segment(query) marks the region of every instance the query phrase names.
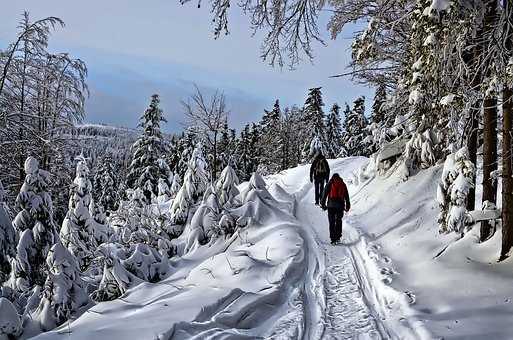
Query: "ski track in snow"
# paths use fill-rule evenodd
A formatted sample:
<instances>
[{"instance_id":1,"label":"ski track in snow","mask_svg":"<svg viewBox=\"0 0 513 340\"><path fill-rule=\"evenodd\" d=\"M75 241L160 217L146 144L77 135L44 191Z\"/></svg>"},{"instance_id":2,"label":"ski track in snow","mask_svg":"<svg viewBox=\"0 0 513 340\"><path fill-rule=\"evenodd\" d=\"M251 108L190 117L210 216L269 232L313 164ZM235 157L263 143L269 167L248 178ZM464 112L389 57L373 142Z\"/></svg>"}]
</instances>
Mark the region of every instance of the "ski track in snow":
<instances>
[{"instance_id":1,"label":"ski track in snow","mask_svg":"<svg viewBox=\"0 0 513 340\"><path fill-rule=\"evenodd\" d=\"M309 246L309 252L314 253L317 261L314 272L310 279L310 287L305 286L306 294L304 303L305 323L304 339L415 339L419 336L406 321L402 330L391 329L395 324L387 324L385 309L395 309L394 295L380 296L379 288L372 287L372 282L365 263L368 256L378 261L381 257L377 252L380 246L372 245L368 247L366 243L361 241L362 233L357 227L357 219L350 215L344 217L342 243L336 246L330 245L327 214L314 204L313 186L308 181L296 179L295 183L278 183L296 198L294 213L304 230L304 237L314 243ZM341 176L348 179L354 168L354 159L336 164L336 170L341 170ZM383 282L391 282L391 276L384 275ZM391 273L385 267L381 274ZM307 175L306 171L295 176ZM353 165L351 168L344 168L349 164ZM399 317L404 321L406 318Z\"/></svg>"},{"instance_id":2,"label":"ski track in snow","mask_svg":"<svg viewBox=\"0 0 513 340\"><path fill-rule=\"evenodd\" d=\"M309 190L306 196L298 202L297 213L297 218L315 233L315 240L324 257L325 272L321 274L325 300L324 321L324 330L323 339L381 339L376 322L369 307L364 298L364 293L358 281L355 268L350 253L344 244L348 243L347 236L343 236L342 245L336 246L329 245L329 236L326 213L318 207L313 205L313 190ZM344 223L344 230L348 224Z\"/></svg>"}]
</instances>

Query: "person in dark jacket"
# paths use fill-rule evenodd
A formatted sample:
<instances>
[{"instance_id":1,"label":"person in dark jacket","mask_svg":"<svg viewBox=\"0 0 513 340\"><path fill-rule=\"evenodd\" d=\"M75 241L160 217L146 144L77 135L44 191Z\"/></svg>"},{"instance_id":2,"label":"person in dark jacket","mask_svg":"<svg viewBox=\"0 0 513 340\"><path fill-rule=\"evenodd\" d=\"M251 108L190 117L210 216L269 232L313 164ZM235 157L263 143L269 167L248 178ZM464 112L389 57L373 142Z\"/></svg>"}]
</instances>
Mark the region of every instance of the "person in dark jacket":
<instances>
[{"instance_id":1,"label":"person in dark jacket","mask_svg":"<svg viewBox=\"0 0 513 340\"><path fill-rule=\"evenodd\" d=\"M316 156L310 168L310 182L313 182L315 187L315 204L319 205L322 194L326 183L329 179L330 171L329 165L326 159L320 151L319 151Z\"/></svg>"},{"instance_id":2,"label":"person in dark jacket","mask_svg":"<svg viewBox=\"0 0 513 340\"><path fill-rule=\"evenodd\" d=\"M335 244L339 242L342 235L342 219L345 212L349 211L350 207L350 202L348 190L346 185L339 174L335 173L327 184L322 196L321 205L322 209L328 211L328 215L330 234L331 243Z\"/></svg>"}]
</instances>

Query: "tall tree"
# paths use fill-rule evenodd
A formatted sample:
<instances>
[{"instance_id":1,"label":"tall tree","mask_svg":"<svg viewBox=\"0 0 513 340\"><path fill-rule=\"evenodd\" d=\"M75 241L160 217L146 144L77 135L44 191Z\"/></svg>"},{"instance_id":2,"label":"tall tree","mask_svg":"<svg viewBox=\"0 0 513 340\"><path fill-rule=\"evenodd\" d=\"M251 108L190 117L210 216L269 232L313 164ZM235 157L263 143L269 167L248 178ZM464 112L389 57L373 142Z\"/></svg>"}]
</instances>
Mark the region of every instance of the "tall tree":
<instances>
[{"instance_id":1,"label":"tall tree","mask_svg":"<svg viewBox=\"0 0 513 340\"><path fill-rule=\"evenodd\" d=\"M365 114L365 97L359 97L354 102L352 110L346 113L346 114L343 126L342 143L342 148L343 146L345 156L369 156L369 151L368 146L366 143L366 139L368 135L368 131L366 128L368 123Z\"/></svg>"},{"instance_id":2,"label":"tall tree","mask_svg":"<svg viewBox=\"0 0 513 340\"><path fill-rule=\"evenodd\" d=\"M8 285L17 292L26 294L36 285L42 286L46 278L46 267L45 260L49 250L57 239L57 233L53 218L53 207L51 197L49 193L50 173L40 169L38 160L32 157L28 157L24 165L26 176L24 183L16 200L18 206L20 210L14 220L14 226L19 236L17 251Z\"/></svg>"},{"instance_id":3,"label":"tall tree","mask_svg":"<svg viewBox=\"0 0 513 340\"><path fill-rule=\"evenodd\" d=\"M513 180L512 161L513 151L512 144L513 122L513 88L509 82L505 82L503 86L502 97L502 113L503 117L502 126L502 245L501 249L500 260L507 258L513 245ZM504 44L506 51L506 59L510 60L513 55L513 26L511 23L513 19L513 3L509 0L503 0L503 7L506 19L504 24L505 38Z\"/></svg>"},{"instance_id":4,"label":"tall tree","mask_svg":"<svg viewBox=\"0 0 513 340\"><path fill-rule=\"evenodd\" d=\"M483 185L482 200L483 203L487 201L495 204L497 195L497 185L496 180L492 177L492 173L497 170L497 99L494 91L486 91L483 102L483 170L482 187ZM491 39L492 32L497 22L497 3L493 0L485 0L484 27L484 32L485 36ZM481 224L481 229L480 240L484 241L491 237L494 231L489 221L483 221ZM488 69L484 80L488 82L493 75L491 69Z\"/></svg>"},{"instance_id":5,"label":"tall tree","mask_svg":"<svg viewBox=\"0 0 513 340\"><path fill-rule=\"evenodd\" d=\"M147 204L151 201L152 196L158 196L158 182L160 177L169 182L169 173L165 173L159 165L159 160L167 151L167 146L162 134L160 127L161 122L166 122L162 111L159 106L160 100L158 95L154 94L151 98L151 102L148 109L144 113L140 120L139 126L143 129L142 134L137 140L132 147L132 151L133 155L127 178L127 183L128 187L133 189L138 188L143 191Z\"/></svg>"},{"instance_id":6,"label":"tall tree","mask_svg":"<svg viewBox=\"0 0 513 340\"><path fill-rule=\"evenodd\" d=\"M0 286L7 279L9 275L11 270L10 259L14 257L16 253L16 235L10 219L7 213L4 201L4 189L2 184L0 180Z\"/></svg>"},{"instance_id":7,"label":"tall tree","mask_svg":"<svg viewBox=\"0 0 513 340\"><path fill-rule=\"evenodd\" d=\"M260 129L261 137L259 141L260 145L259 149L261 152L260 159L260 163L266 167L269 173L273 173L281 169L282 161L282 153L280 150L282 145L281 134L281 109L279 104L279 100L276 100L273 108L270 112L266 109L260 123Z\"/></svg>"},{"instance_id":8,"label":"tall tree","mask_svg":"<svg viewBox=\"0 0 513 340\"><path fill-rule=\"evenodd\" d=\"M335 103L332 107L327 117L326 124L326 137L328 148L327 158L334 158L338 156L341 151L342 143L342 130L340 114L340 109L339 105Z\"/></svg>"},{"instance_id":9,"label":"tall tree","mask_svg":"<svg viewBox=\"0 0 513 340\"><path fill-rule=\"evenodd\" d=\"M304 112L304 125L307 132L306 139L304 142L303 157L305 160L311 157L313 155L309 155L310 149L310 144L314 138L318 139L323 150L326 151L327 145L325 135L326 130L325 123L325 114L323 110L324 103L322 97L321 87L309 89L309 92L303 108Z\"/></svg>"}]
</instances>

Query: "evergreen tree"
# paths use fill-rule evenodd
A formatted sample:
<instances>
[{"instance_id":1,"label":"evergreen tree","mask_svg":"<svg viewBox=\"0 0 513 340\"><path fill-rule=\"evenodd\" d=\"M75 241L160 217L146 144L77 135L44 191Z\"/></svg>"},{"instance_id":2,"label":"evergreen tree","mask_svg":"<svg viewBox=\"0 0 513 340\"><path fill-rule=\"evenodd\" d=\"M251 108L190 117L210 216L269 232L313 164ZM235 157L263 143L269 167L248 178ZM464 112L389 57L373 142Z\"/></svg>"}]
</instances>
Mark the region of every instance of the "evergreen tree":
<instances>
[{"instance_id":1,"label":"evergreen tree","mask_svg":"<svg viewBox=\"0 0 513 340\"><path fill-rule=\"evenodd\" d=\"M306 131L306 140L303 141L304 145L303 152L303 159L305 161L313 156L309 154L310 150L310 145L313 139L316 138L321 142L323 152L327 149L327 143L325 135L326 131L325 120L325 114L323 110L324 104L322 98L321 87L308 89L310 90L304 105L304 127Z\"/></svg>"},{"instance_id":2,"label":"evergreen tree","mask_svg":"<svg viewBox=\"0 0 513 340\"><path fill-rule=\"evenodd\" d=\"M10 219L7 213L6 208L4 201L4 190L1 180L0 182L0 286L7 279L11 270L11 266L9 262L10 258L14 258L16 254L16 235Z\"/></svg>"},{"instance_id":3,"label":"evergreen tree","mask_svg":"<svg viewBox=\"0 0 513 340\"><path fill-rule=\"evenodd\" d=\"M85 306L89 301L89 297L86 290L86 284L81 278L76 258L58 241L50 250L46 259L46 263L48 268L48 276L45 283L41 300L38 307L35 312L34 319L38 320L42 331L48 331L63 324L77 313L81 307Z\"/></svg>"},{"instance_id":4,"label":"evergreen tree","mask_svg":"<svg viewBox=\"0 0 513 340\"><path fill-rule=\"evenodd\" d=\"M346 103L344 126L343 125L344 130L342 136L342 146L344 150L343 153L344 156L367 156L370 154L367 142L368 132L366 128L368 123L364 114L365 112L365 97L359 97L354 102L353 109L348 112L348 107Z\"/></svg>"},{"instance_id":5,"label":"evergreen tree","mask_svg":"<svg viewBox=\"0 0 513 340\"><path fill-rule=\"evenodd\" d=\"M159 159L166 153L167 148L160 129L160 123L166 121L159 106L160 100L157 94L152 96L150 105L141 118L141 122L139 126L143 128L143 133L134 144L132 148L133 157L129 169L127 180L128 187L133 189L140 188L143 192L146 199L146 203L150 203L152 196L158 196L158 181L160 177L169 182L169 174L159 166Z\"/></svg>"},{"instance_id":6,"label":"evergreen tree","mask_svg":"<svg viewBox=\"0 0 513 340\"><path fill-rule=\"evenodd\" d=\"M53 219L53 206L49 191L50 173L39 168L39 161L32 157L28 157L25 162L24 167L26 175L25 180L16 200L16 203L20 210L15 219L13 224L19 236L16 255L8 284L14 290L21 293L27 293L36 285L42 286L46 278L46 269L45 260L49 250L55 242L57 238L55 225Z\"/></svg>"},{"instance_id":7,"label":"evergreen tree","mask_svg":"<svg viewBox=\"0 0 513 340\"><path fill-rule=\"evenodd\" d=\"M376 91L372 107L371 118L373 123L380 125L386 124L385 119L384 106L387 100L386 86L383 82L378 85Z\"/></svg>"},{"instance_id":8,"label":"evergreen tree","mask_svg":"<svg viewBox=\"0 0 513 340\"><path fill-rule=\"evenodd\" d=\"M340 109L339 105L335 103L332 107L326 121L326 138L328 147L326 156L329 158L334 158L339 155L341 151L342 137L342 131L340 115L339 113Z\"/></svg>"},{"instance_id":9,"label":"evergreen tree","mask_svg":"<svg viewBox=\"0 0 513 340\"><path fill-rule=\"evenodd\" d=\"M238 173L240 178L244 180L248 180L256 168L253 156L254 156L254 151L251 146L251 131L248 123L241 132L237 147L238 151Z\"/></svg>"},{"instance_id":10,"label":"evergreen tree","mask_svg":"<svg viewBox=\"0 0 513 340\"><path fill-rule=\"evenodd\" d=\"M115 171L112 157L108 155L101 160L99 169L96 172L94 178L94 196L96 204L101 206L108 211L115 211L117 208L119 203L120 197L119 198L118 177Z\"/></svg>"},{"instance_id":11,"label":"evergreen tree","mask_svg":"<svg viewBox=\"0 0 513 340\"><path fill-rule=\"evenodd\" d=\"M60 238L62 243L76 259L78 267L83 271L87 269L94 257L93 255L96 245L94 237L94 223L89 210L92 199L91 193L92 189L92 185L89 179L89 169L87 165L87 161L82 154L77 159L76 176L70 188L70 196L68 210L66 217L63 222L60 232Z\"/></svg>"},{"instance_id":12,"label":"evergreen tree","mask_svg":"<svg viewBox=\"0 0 513 340\"><path fill-rule=\"evenodd\" d=\"M178 225L184 225L187 221L190 208L202 195L206 189L208 184L208 173L205 160L203 155L201 143L194 150L188 164L187 172L185 174L183 183L174 200L170 210L171 220ZM175 236L179 236L183 230L183 228L179 228Z\"/></svg>"},{"instance_id":13,"label":"evergreen tree","mask_svg":"<svg viewBox=\"0 0 513 340\"><path fill-rule=\"evenodd\" d=\"M282 164L281 155L279 152L282 142L281 137L281 111L279 103L277 99L272 110L270 111L265 110L264 114L260 123L260 132L261 138L259 139L260 165L266 166L268 173L274 173L281 169Z\"/></svg>"},{"instance_id":14,"label":"evergreen tree","mask_svg":"<svg viewBox=\"0 0 513 340\"><path fill-rule=\"evenodd\" d=\"M215 190L221 207L233 203L234 198L240 193L237 187L239 180L234 170L231 166L226 166L220 175L220 176L215 185Z\"/></svg>"}]
</instances>

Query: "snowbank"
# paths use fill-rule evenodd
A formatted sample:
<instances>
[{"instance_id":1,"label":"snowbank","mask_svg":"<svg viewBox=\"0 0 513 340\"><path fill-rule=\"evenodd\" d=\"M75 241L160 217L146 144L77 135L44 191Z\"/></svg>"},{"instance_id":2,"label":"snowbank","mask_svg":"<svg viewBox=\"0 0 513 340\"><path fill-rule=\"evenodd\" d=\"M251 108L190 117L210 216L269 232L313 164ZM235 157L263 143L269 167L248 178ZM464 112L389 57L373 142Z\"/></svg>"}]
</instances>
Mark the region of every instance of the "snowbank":
<instances>
[{"instance_id":1,"label":"snowbank","mask_svg":"<svg viewBox=\"0 0 513 340\"><path fill-rule=\"evenodd\" d=\"M513 260L509 259L503 263L496 263L500 248L500 229L496 232L494 237L485 243L479 244L479 225L475 227L460 240L456 233L445 235L439 233L437 223L438 206L435 201L438 183L442 174L442 166L437 166L420 172L404 183L393 174L386 178L376 178L361 189L353 198L353 211L347 221L362 231L375 250L373 256L382 262L383 276L396 290L404 292L412 304L417 319L438 338L449 339L511 339L513 332L511 317L513 313Z\"/></svg>"}]
</instances>

